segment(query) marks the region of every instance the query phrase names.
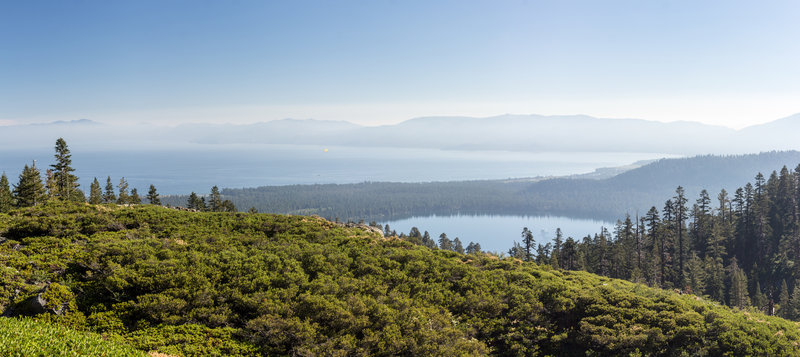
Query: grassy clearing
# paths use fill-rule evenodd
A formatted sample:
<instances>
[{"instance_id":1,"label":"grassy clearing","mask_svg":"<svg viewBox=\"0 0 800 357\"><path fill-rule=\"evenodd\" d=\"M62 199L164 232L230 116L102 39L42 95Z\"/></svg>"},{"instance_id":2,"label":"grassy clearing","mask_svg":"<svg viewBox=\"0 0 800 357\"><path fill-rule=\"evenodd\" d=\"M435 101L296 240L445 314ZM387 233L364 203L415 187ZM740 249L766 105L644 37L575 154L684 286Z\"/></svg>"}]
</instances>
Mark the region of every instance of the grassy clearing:
<instances>
[{"instance_id":1,"label":"grassy clearing","mask_svg":"<svg viewBox=\"0 0 800 357\"><path fill-rule=\"evenodd\" d=\"M17 356L23 357L38 356L104 356L125 357L130 356L143 357L148 355L118 341L107 340L102 336L96 334L76 331L62 326L37 321L27 318L20 319L0 317L0 356L6 356L10 357Z\"/></svg>"}]
</instances>

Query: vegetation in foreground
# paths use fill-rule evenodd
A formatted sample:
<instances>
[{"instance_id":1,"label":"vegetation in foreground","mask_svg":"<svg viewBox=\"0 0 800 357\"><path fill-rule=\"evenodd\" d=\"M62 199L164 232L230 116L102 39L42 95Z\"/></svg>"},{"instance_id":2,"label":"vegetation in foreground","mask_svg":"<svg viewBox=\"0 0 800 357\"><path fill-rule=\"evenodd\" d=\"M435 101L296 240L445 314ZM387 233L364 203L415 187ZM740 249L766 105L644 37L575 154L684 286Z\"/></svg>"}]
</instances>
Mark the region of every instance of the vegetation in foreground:
<instances>
[{"instance_id":1,"label":"vegetation in foreground","mask_svg":"<svg viewBox=\"0 0 800 357\"><path fill-rule=\"evenodd\" d=\"M510 355L799 355L800 330L796 323L754 312L733 310L704 299L580 272L563 271L519 260L478 253L468 255L422 247L400 239L386 238L367 228L346 228L320 218L242 213L185 212L148 205L127 206L50 202L0 215L0 303L8 315L32 315L36 320L122 339L137 349L179 355ZM30 301L44 298L43 311L33 311Z\"/></svg>"},{"instance_id":2,"label":"vegetation in foreground","mask_svg":"<svg viewBox=\"0 0 800 357\"><path fill-rule=\"evenodd\" d=\"M78 356L143 357L148 355L129 346L122 341L110 341L99 335L86 332L79 332L57 324L50 324L27 318L20 319L0 317L0 355L10 357L45 356L59 356L63 355Z\"/></svg>"}]
</instances>

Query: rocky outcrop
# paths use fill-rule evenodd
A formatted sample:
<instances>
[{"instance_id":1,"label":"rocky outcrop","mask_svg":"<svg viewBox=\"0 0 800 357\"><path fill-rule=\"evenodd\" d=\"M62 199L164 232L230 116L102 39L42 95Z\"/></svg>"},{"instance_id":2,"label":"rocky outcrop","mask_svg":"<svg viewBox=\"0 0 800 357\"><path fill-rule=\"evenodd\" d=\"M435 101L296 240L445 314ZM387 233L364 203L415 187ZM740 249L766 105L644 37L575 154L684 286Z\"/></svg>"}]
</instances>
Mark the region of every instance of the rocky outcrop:
<instances>
[{"instance_id":1,"label":"rocky outcrop","mask_svg":"<svg viewBox=\"0 0 800 357\"><path fill-rule=\"evenodd\" d=\"M363 230L368 232L375 233L383 237L384 233L382 229L378 227L375 227L361 223L357 223L349 222L347 223L338 223L340 226L348 228L355 228Z\"/></svg>"},{"instance_id":2,"label":"rocky outcrop","mask_svg":"<svg viewBox=\"0 0 800 357\"><path fill-rule=\"evenodd\" d=\"M68 287L55 283L50 283L30 297L16 304L5 312L6 315L15 316L21 316L19 315L29 316L47 313L58 315L62 315L71 310L74 300L74 296Z\"/></svg>"}]
</instances>

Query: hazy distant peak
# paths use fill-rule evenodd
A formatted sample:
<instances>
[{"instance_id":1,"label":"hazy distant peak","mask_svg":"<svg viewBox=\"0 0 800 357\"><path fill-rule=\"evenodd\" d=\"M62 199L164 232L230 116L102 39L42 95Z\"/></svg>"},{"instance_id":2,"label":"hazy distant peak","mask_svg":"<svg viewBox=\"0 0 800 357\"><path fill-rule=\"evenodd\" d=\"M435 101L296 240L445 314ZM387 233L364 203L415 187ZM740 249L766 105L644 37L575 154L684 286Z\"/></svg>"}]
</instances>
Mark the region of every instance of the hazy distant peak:
<instances>
[{"instance_id":1,"label":"hazy distant peak","mask_svg":"<svg viewBox=\"0 0 800 357\"><path fill-rule=\"evenodd\" d=\"M347 121L339 120L330 120L308 119L301 119L288 118L258 123L255 125L264 126L289 127L323 128L328 128L351 129L362 127L361 125L355 124Z\"/></svg>"},{"instance_id":2,"label":"hazy distant peak","mask_svg":"<svg viewBox=\"0 0 800 357\"><path fill-rule=\"evenodd\" d=\"M46 123L42 123L28 124L33 126L56 125L100 125L101 123L87 119L79 119L75 120L66 121L62 120Z\"/></svg>"},{"instance_id":3,"label":"hazy distant peak","mask_svg":"<svg viewBox=\"0 0 800 357\"><path fill-rule=\"evenodd\" d=\"M263 123L282 122L287 123L310 124L334 125L358 127L362 126L348 121L342 120L323 120L311 118L302 119L290 118L286 118L265 122L261 122Z\"/></svg>"},{"instance_id":4,"label":"hazy distant peak","mask_svg":"<svg viewBox=\"0 0 800 357\"><path fill-rule=\"evenodd\" d=\"M676 121L672 121L663 123L663 124L683 127L712 128L716 130L734 131L734 129L724 126L712 124L707 124L699 122L690 121L682 120L678 120Z\"/></svg>"},{"instance_id":5,"label":"hazy distant peak","mask_svg":"<svg viewBox=\"0 0 800 357\"><path fill-rule=\"evenodd\" d=\"M800 113L796 113L787 117L782 118L772 121L766 123L749 126L740 130L744 131L755 130L759 130L769 128L782 128L787 127L796 128L800 130Z\"/></svg>"}]
</instances>

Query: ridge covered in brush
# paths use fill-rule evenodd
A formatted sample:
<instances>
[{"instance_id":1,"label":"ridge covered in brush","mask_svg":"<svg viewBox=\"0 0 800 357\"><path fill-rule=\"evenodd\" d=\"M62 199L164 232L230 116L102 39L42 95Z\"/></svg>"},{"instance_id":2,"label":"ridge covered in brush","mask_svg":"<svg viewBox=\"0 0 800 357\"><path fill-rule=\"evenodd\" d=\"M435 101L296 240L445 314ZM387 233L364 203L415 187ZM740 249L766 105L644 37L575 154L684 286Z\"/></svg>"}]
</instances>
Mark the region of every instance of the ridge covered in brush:
<instances>
[{"instance_id":1,"label":"ridge covered in brush","mask_svg":"<svg viewBox=\"0 0 800 357\"><path fill-rule=\"evenodd\" d=\"M91 205L53 202L0 215L0 305L7 315L33 315L35 319L118 338L141 350L180 355L569 355L592 353L598 355L800 355L800 331L797 323L752 312L730 309L704 299L581 272L566 271L486 254L467 255L422 247L364 229L349 228L315 217L236 213L186 212L147 205ZM31 301L44 301L36 312Z\"/></svg>"}]
</instances>

